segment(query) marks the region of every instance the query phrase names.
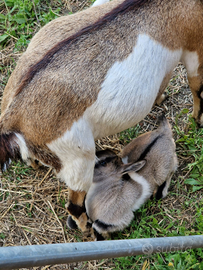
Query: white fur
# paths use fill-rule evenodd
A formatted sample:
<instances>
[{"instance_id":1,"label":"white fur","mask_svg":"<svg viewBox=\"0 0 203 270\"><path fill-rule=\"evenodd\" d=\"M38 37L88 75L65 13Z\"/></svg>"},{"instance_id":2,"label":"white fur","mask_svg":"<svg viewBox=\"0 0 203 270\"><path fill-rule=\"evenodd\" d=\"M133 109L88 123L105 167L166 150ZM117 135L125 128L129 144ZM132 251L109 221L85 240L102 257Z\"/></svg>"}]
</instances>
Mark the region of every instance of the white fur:
<instances>
[{"instance_id":1,"label":"white fur","mask_svg":"<svg viewBox=\"0 0 203 270\"><path fill-rule=\"evenodd\" d=\"M103 4L109 2L109 0L97 0L93 3L92 7L98 6Z\"/></svg>"},{"instance_id":2,"label":"white fur","mask_svg":"<svg viewBox=\"0 0 203 270\"><path fill-rule=\"evenodd\" d=\"M185 66L187 70L188 75L189 77L193 77L198 76L199 60L197 52L184 51L182 56L181 60Z\"/></svg>"},{"instance_id":3,"label":"white fur","mask_svg":"<svg viewBox=\"0 0 203 270\"><path fill-rule=\"evenodd\" d=\"M26 143L23 136L21 134L15 133L15 134L17 138L15 140L18 145L19 145L20 149L21 156L24 161L29 162L30 154L26 145Z\"/></svg>"},{"instance_id":4,"label":"white fur","mask_svg":"<svg viewBox=\"0 0 203 270\"><path fill-rule=\"evenodd\" d=\"M132 179L136 182L142 186L142 190L140 198L136 200L136 202L133 207L132 211L134 211L140 208L146 201L151 195L150 185L149 184L147 180L142 176L135 172L130 172L129 174L131 178Z\"/></svg>"},{"instance_id":5,"label":"white fur","mask_svg":"<svg viewBox=\"0 0 203 270\"><path fill-rule=\"evenodd\" d=\"M88 123L82 118L73 124L70 130L66 131L63 136L52 142L47 145L50 149L52 151L58 156L62 163L62 168L57 176L67 184L71 189L76 190L81 190L88 191L93 179L93 172L95 161L95 146L94 139L92 135L91 130Z\"/></svg>"},{"instance_id":6,"label":"white fur","mask_svg":"<svg viewBox=\"0 0 203 270\"><path fill-rule=\"evenodd\" d=\"M135 204L132 210L134 211L140 208L141 205L145 203L147 199L151 196L151 193L150 186L147 180L142 176L135 172L131 172L130 174L129 172L130 177L136 182L140 184L142 187L142 194L139 199L137 199ZM128 156L122 158L123 163L126 164L128 163Z\"/></svg>"},{"instance_id":7,"label":"white fur","mask_svg":"<svg viewBox=\"0 0 203 270\"><path fill-rule=\"evenodd\" d=\"M22 158L27 164L28 165L30 166L31 165L31 161L35 159L36 158L32 155L27 147L26 143L23 136L21 134L15 133L16 137L15 141L18 145L20 149L20 153ZM49 167L48 165L44 163L40 160L40 163L44 165L44 166L48 166Z\"/></svg>"},{"instance_id":8,"label":"white fur","mask_svg":"<svg viewBox=\"0 0 203 270\"><path fill-rule=\"evenodd\" d=\"M180 60L182 54L182 50L171 51L153 40L148 35L142 34L138 36L137 43L132 52L126 59L121 62L114 63L107 73L101 89L98 95L97 101L85 111L84 118L89 119L92 126L93 134L95 139L108 135L117 133L136 124L144 118L150 111L156 99L162 82L165 76L170 73Z\"/></svg>"},{"instance_id":9,"label":"white fur","mask_svg":"<svg viewBox=\"0 0 203 270\"><path fill-rule=\"evenodd\" d=\"M67 130L62 137L48 144L48 146L60 159L63 165L62 170L57 174L72 190L88 190L92 182L94 164L95 160L95 147L94 140L105 136L119 132L136 124L140 121L148 114L152 107L159 91L160 86L165 75L171 72L180 59L183 50L172 51L164 47L150 38L149 36L143 34L138 36L137 43L132 52L126 59L121 62L114 63L107 73L96 102L86 110L84 114L78 121L74 123L70 130Z\"/></svg>"}]
</instances>

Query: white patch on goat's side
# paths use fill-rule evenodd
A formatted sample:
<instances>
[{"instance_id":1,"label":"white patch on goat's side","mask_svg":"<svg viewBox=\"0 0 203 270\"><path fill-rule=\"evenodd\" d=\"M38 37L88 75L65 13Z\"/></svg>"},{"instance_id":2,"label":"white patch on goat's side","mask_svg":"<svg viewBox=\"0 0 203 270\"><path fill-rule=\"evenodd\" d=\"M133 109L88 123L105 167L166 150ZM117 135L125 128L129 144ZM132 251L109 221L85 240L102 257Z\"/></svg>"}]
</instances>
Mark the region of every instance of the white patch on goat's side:
<instances>
[{"instance_id":1,"label":"white patch on goat's side","mask_svg":"<svg viewBox=\"0 0 203 270\"><path fill-rule=\"evenodd\" d=\"M95 145L93 136L89 124L82 118L76 122L72 125L71 129L66 131L63 136L47 144L48 148L52 151L58 156L62 163L62 168L57 175L61 180L65 182L67 186L74 190L87 191L92 183L94 166L95 162Z\"/></svg>"},{"instance_id":2,"label":"white patch on goat's side","mask_svg":"<svg viewBox=\"0 0 203 270\"><path fill-rule=\"evenodd\" d=\"M174 51L172 51L153 40L148 35L140 34L137 39L137 43L127 58L120 62L116 61L108 71L102 84L97 99L91 106L87 108L82 117L72 125L71 129L65 132L63 136L46 145L58 156L62 163L62 168L58 175L72 190L88 190L92 182L95 159L95 148L94 139L96 139L119 132L136 124L144 118L150 111L156 99L162 82L165 76L170 73L180 60L182 53L182 49Z\"/></svg>"},{"instance_id":3,"label":"white patch on goat's side","mask_svg":"<svg viewBox=\"0 0 203 270\"><path fill-rule=\"evenodd\" d=\"M150 186L147 180L142 176L137 173L133 172L130 172L129 174L132 179L136 182L140 184L142 187L142 193L138 200L137 198L135 205L134 203L134 205L132 210L134 211L138 209L145 203L147 199L149 199L152 194L152 192L150 188Z\"/></svg>"},{"instance_id":4,"label":"white patch on goat's side","mask_svg":"<svg viewBox=\"0 0 203 270\"><path fill-rule=\"evenodd\" d=\"M180 60L182 53L182 49L172 51L152 39L148 35L142 34L138 36L136 45L127 58L120 62L116 61L108 71L97 98L96 102L89 107L84 113L84 117L91 123L94 136L95 139L114 134L130 127L136 124L144 118L150 111L156 99L162 82L166 75L167 74L171 73Z\"/></svg>"},{"instance_id":5,"label":"white patch on goat's side","mask_svg":"<svg viewBox=\"0 0 203 270\"><path fill-rule=\"evenodd\" d=\"M30 158L30 154L27 147L26 143L23 136L21 134L15 133L16 137L15 142L19 145L20 149L21 156L24 161L29 162L28 158Z\"/></svg>"},{"instance_id":6,"label":"white patch on goat's side","mask_svg":"<svg viewBox=\"0 0 203 270\"><path fill-rule=\"evenodd\" d=\"M181 61L182 61L187 70L188 75L189 77L193 77L198 76L199 59L198 56L197 52L184 51L182 57L181 56Z\"/></svg>"}]
</instances>

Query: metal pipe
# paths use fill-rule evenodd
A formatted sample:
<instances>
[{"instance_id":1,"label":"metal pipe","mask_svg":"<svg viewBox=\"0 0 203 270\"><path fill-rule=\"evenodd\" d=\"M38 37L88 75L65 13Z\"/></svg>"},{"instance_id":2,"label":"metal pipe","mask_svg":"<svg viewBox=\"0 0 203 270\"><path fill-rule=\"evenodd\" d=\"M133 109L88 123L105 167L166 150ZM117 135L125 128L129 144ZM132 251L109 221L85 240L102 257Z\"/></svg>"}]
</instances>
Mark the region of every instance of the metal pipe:
<instances>
[{"instance_id":1,"label":"metal pipe","mask_svg":"<svg viewBox=\"0 0 203 270\"><path fill-rule=\"evenodd\" d=\"M60 264L92 260L98 260L106 258L110 258L139 255L165 252L184 251L193 248L203 248L203 235L197 235L195 236L163 237L159 238L136 239L130 240L118 240L95 242L83 242L77 243L57 244L37 245L25 246L3 247L0 248L0 269L4 270L9 269L14 269L18 268L40 266L47 265Z\"/></svg>"}]
</instances>

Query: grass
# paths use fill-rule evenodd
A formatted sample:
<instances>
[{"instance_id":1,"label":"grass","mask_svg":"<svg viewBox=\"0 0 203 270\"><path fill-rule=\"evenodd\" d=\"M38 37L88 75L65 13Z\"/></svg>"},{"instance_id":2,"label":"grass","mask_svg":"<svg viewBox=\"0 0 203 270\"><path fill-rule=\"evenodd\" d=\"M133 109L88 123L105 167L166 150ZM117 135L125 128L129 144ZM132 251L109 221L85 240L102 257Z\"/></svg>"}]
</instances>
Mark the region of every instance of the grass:
<instances>
[{"instance_id":1,"label":"grass","mask_svg":"<svg viewBox=\"0 0 203 270\"><path fill-rule=\"evenodd\" d=\"M164 111L171 123L176 141L179 164L179 168L172 181L169 194L163 201L150 200L135 213L135 217L131 225L123 231L112 235L112 239L126 239L203 234L203 203L202 199L203 177L203 129L198 129L192 118L187 116L191 113L192 101L191 94L188 88L186 71L180 64L175 70L167 90L169 98L160 107L156 106L150 114L138 125L114 136L97 141L97 147L115 149L118 153L123 146L142 133L153 129L156 125L157 115ZM67 212L65 206L68 194L67 187L56 179L52 171L43 167L36 172L21 162L12 163L11 169L1 176L0 203L0 245L14 245L45 244L49 243L86 241L80 231L67 230L66 223ZM0 31L1 35L0 40L1 51L4 56L0 63L1 76L0 85L2 91L15 65L20 53L24 51L31 37L45 24L63 12L64 6L68 7L66 14L79 10L90 4L90 2L53 1L25 0L0 0ZM162 270L181 269L203 269L203 253L200 249L148 255L129 257L81 263L65 266L69 269L138 269L147 270L158 269ZM47 269L65 269L58 265Z\"/></svg>"},{"instance_id":2,"label":"grass","mask_svg":"<svg viewBox=\"0 0 203 270\"><path fill-rule=\"evenodd\" d=\"M123 145L125 145L130 142L133 138L135 138L139 135L141 131L141 127L139 123L136 127L133 127L126 130L120 133L119 139L122 144L123 142Z\"/></svg>"},{"instance_id":3,"label":"grass","mask_svg":"<svg viewBox=\"0 0 203 270\"><path fill-rule=\"evenodd\" d=\"M168 195L167 204L163 201L150 201L135 213L135 218L130 227L114 236L115 238L120 239L150 238L156 237L194 235L202 234L203 230L203 202L201 194L196 192L203 188L203 141L203 129L199 129L191 117L186 120L186 128L183 130L179 123L179 119L185 116L189 113L188 109L184 109L176 115L173 128L178 138L176 141L177 151L179 154L179 160L182 158L191 160L191 163L187 164L184 163L184 176L178 176L178 181L173 179L172 184L176 189ZM171 269L203 269L203 252L201 248L195 250L179 251L168 253L121 258L114 260L116 269L162 269L166 270ZM127 134L128 141L134 138L129 135L134 134L132 128L122 133L121 139ZM140 131L140 124L135 128L134 132ZM188 213L192 208L192 213ZM170 204L170 209L167 208ZM187 220L190 220L189 225Z\"/></svg>"},{"instance_id":4,"label":"grass","mask_svg":"<svg viewBox=\"0 0 203 270\"><path fill-rule=\"evenodd\" d=\"M3 47L7 46L11 41L13 39L15 42L15 49L20 50L25 49L28 44L30 39L35 32L41 27L50 21L58 17L60 11L60 7L54 7L53 9L46 4L46 1L35 0L31 1L32 0L0 0L0 7L5 10L5 14L3 13L0 14L0 30L4 32L0 37L0 45ZM55 1L55 3L61 4L60 1Z\"/></svg>"},{"instance_id":5,"label":"grass","mask_svg":"<svg viewBox=\"0 0 203 270\"><path fill-rule=\"evenodd\" d=\"M179 131L178 125L175 126L176 130L180 137L180 138L176 143L184 150L183 155L188 156L192 156L194 160L193 161L193 162L187 165L187 168L189 172L189 177L185 180L185 184L191 185L192 187L192 191L194 192L203 188L203 129L199 129L192 118L190 118L189 121L190 125L188 127L188 131L186 135L184 132ZM184 110L180 113L188 113L188 110Z\"/></svg>"},{"instance_id":6,"label":"grass","mask_svg":"<svg viewBox=\"0 0 203 270\"><path fill-rule=\"evenodd\" d=\"M151 238L157 237L174 236L195 235L202 234L203 230L203 202L201 194L196 192L203 188L203 129L199 129L191 117L187 118L187 125L186 130L182 130L179 124L179 119L189 113L188 109L183 109L180 113L176 115L173 128L178 138L176 142L178 153L181 153L181 157L192 159L191 163L184 165L184 173L186 177L180 176L177 182L173 179L172 186L176 187L176 190L168 195L167 201L167 205L162 201L150 201L135 213L135 218L131 225L123 232L118 233L115 238L120 239ZM168 253L130 257L115 259L115 269L148 269L152 270L161 269L165 270L174 269L178 270L191 269L203 269L203 252L201 248L195 250L179 251ZM132 128L124 132L125 137L128 136L128 139L134 139L128 135L133 134ZM137 126L134 131L140 130L140 126ZM192 215L187 212L192 210ZM121 137L123 140L123 132ZM170 209L168 207L170 202ZM188 217L184 219L183 216ZM188 219L190 220L188 225ZM184 186L183 184L189 185Z\"/></svg>"},{"instance_id":7,"label":"grass","mask_svg":"<svg viewBox=\"0 0 203 270\"><path fill-rule=\"evenodd\" d=\"M200 234L203 230L203 224L202 211L203 203L201 202L197 205L196 197L190 199L189 204L194 206L194 219L188 228L188 222L181 217L182 212L181 209L174 206L173 210L165 212L166 205L161 202L154 202L156 201L149 202L135 213L136 218L132 223L130 227L123 232L119 233L117 237L119 239L127 239L145 238L180 236ZM195 269L203 269L203 253L202 249L195 249L197 250L179 251L168 253L161 253L153 255L147 254L149 255L131 257L121 258L115 260L116 269L140 269L141 265L143 265L146 260L149 262L149 268L143 268L146 269ZM173 263L173 267L169 266L169 263ZM187 205L181 207L187 209ZM171 195L172 196L180 196L177 194Z\"/></svg>"}]
</instances>

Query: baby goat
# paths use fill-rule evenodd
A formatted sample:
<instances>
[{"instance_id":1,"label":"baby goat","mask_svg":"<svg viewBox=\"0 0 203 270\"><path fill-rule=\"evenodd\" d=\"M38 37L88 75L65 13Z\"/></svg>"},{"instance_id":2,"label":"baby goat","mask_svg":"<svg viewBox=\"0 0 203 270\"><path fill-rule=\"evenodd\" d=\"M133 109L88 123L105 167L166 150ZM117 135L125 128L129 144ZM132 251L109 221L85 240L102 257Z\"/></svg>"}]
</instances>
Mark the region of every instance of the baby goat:
<instances>
[{"instance_id":1,"label":"baby goat","mask_svg":"<svg viewBox=\"0 0 203 270\"><path fill-rule=\"evenodd\" d=\"M155 193L157 199L166 197L171 178L177 167L177 157L175 151L175 144L172 136L172 132L168 122L164 116L156 130L144 134L135 139L123 149L122 155L122 159L109 151L103 151L98 153L98 161L95 166L93 183L88 192L86 198L86 208L88 216L92 220L94 230L105 237L107 233L121 230L128 226L133 218L133 211L138 209Z\"/></svg>"}]
</instances>

